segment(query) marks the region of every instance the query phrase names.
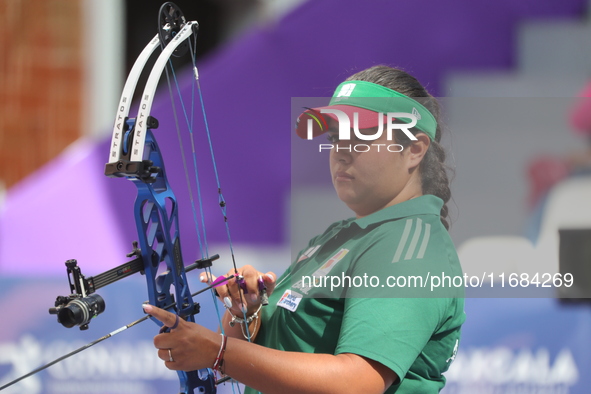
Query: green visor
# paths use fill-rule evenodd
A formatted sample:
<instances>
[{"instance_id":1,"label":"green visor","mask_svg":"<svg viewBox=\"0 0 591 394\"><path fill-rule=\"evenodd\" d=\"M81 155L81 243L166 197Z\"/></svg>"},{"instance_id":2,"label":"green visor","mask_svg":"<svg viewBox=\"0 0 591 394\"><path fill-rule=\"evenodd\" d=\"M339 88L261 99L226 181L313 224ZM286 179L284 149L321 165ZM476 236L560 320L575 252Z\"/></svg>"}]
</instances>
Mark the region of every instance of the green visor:
<instances>
[{"instance_id":1,"label":"green visor","mask_svg":"<svg viewBox=\"0 0 591 394\"><path fill-rule=\"evenodd\" d=\"M385 122L388 118L387 113L397 113L396 123L411 123L416 119L415 127L429 136L431 140L435 139L437 123L432 113L417 101L396 91L371 82L353 80L342 83L337 87L328 107L308 108L298 117L296 125L296 132L298 136L305 139L310 136L315 137L324 133L328 130L327 116L339 122L338 116L333 113L322 113L323 110L336 110L341 111L349 117L350 123L359 129L372 128L378 126L380 121ZM405 117L399 114L410 114L414 117Z\"/></svg>"}]
</instances>

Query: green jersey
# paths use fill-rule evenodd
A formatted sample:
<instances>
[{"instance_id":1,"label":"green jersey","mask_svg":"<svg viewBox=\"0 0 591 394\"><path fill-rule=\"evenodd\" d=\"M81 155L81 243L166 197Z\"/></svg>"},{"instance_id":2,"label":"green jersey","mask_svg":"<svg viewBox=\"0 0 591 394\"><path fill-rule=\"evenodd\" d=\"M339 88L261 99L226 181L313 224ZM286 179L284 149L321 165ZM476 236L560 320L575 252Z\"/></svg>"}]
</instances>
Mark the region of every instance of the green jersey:
<instances>
[{"instance_id":1,"label":"green jersey","mask_svg":"<svg viewBox=\"0 0 591 394\"><path fill-rule=\"evenodd\" d=\"M279 279L267 306L263 310L261 327L256 343L279 350L330 354L353 353L379 362L396 373L399 379L386 393L437 393L445 384L443 373L454 359L459 344L460 328L465 319L464 313L462 272L454 246L439 217L442 201L435 196L425 195L384 209L359 219L350 219L334 223L321 235L313 238L294 263ZM245 393L256 393L248 388Z\"/></svg>"}]
</instances>

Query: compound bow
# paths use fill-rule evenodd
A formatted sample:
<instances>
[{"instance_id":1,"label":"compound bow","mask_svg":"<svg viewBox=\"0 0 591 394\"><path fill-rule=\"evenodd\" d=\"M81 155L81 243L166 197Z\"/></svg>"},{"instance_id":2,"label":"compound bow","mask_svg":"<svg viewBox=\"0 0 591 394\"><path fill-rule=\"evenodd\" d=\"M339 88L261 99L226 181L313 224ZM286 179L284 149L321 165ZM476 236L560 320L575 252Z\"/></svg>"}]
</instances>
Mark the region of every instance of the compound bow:
<instances>
[{"instance_id":1,"label":"compound bow","mask_svg":"<svg viewBox=\"0 0 591 394\"><path fill-rule=\"evenodd\" d=\"M139 271L146 276L150 304L174 312L186 320L194 322L194 315L199 312L199 305L192 300L195 295L220 285L234 277L245 291L244 283L237 272L227 219L225 202L221 192L207 122L205 126L218 182L219 203L225 220L235 274L219 278L204 289L191 295L185 273L197 268L209 271L213 261L220 257L207 255L185 268L181 251L177 200L168 182L162 156L152 131L158 127L158 120L150 114L155 92L161 76L165 69L171 96L172 91L168 64L173 73L170 56L181 56L190 51L195 79L202 101L197 69L194 58L194 44L198 28L197 21L187 21L178 7L172 1L162 4L159 14L159 31L138 56L125 83L119 104L112 136L109 160L105 168L105 175L112 177L125 177L136 185L138 192L134 208L134 213L139 241L128 256L134 259L99 275L85 278L75 260L66 261L66 267L72 295L57 297L54 308L49 309L51 314L56 314L60 323L66 327L78 326L83 330L87 329L91 319L104 311L106 302L94 291ZM179 371L180 393L216 393L216 382L214 372L210 369L195 371ZM159 46L162 50L149 74L141 99L136 119L129 116L132 98L140 76L147 62ZM35 370L1 387L1 390L149 318L145 316ZM199 231L192 194L191 200L199 238ZM197 176L196 162L194 159L195 171ZM188 40L192 35L194 42ZM192 134L192 125L188 126Z\"/></svg>"}]
</instances>

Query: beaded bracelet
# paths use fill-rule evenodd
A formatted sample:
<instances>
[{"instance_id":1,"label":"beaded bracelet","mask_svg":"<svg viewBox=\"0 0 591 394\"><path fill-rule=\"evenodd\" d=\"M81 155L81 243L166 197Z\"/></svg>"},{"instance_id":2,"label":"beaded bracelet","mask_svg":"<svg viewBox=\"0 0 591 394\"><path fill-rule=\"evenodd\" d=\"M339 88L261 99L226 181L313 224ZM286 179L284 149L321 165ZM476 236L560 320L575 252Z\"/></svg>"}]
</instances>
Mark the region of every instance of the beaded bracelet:
<instances>
[{"instance_id":1,"label":"beaded bracelet","mask_svg":"<svg viewBox=\"0 0 591 394\"><path fill-rule=\"evenodd\" d=\"M230 327L235 327L233 326L237 323L241 324L246 323L247 325L251 323L254 319L258 319L258 315L262 307L262 303L257 310L250 316L245 319L235 316L228 308L228 311L232 317L230 322L229 323Z\"/></svg>"},{"instance_id":2,"label":"beaded bracelet","mask_svg":"<svg viewBox=\"0 0 591 394\"><path fill-rule=\"evenodd\" d=\"M234 327L236 323L241 324L241 330L244 338L250 341L251 335L248 331L248 327L251 322L256 319L256 322L253 331L253 335L257 331L259 324L259 313L261 310L263 304L261 304L257 310L250 316L245 319L235 316L226 305L228 312L231 316L231 320L229 323L230 327Z\"/></svg>"}]
</instances>

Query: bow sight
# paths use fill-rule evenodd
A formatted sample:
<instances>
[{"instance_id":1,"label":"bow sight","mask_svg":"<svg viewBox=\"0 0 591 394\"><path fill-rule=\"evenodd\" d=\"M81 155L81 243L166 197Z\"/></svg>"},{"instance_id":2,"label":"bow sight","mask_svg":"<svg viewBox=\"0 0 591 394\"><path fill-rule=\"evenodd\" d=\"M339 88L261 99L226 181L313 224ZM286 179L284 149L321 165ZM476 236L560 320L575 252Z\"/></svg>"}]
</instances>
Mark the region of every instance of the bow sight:
<instances>
[{"instance_id":1,"label":"bow sight","mask_svg":"<svg viewBox=\"0 0 591 394\"><path fill-rule=\"evenodd\" d=\"M71 293L69 296L57 296L55 303L55 307L49 309L49 313L57 315L57 320L65 327L70 328L74 326L79 326L81 330L86 330L91 319L97 316L105 310L105 303L102 297L95 293L96 290L107 285L137 272L143 271L143 262L137 248L137 242L134 242L134 251L127 256L137 255L137 257L131 261L96 276L87 278L82 273L78 265L76 260L69 260L65 262Z\"/></svg>"},{"instance_id":2,"label":"bow sight","mask_svg":"<svg viewBox=\"0 0 591 394\"><path fill-rule=\"evenodd\" d=\"M98 289L119 280L138 272L144 274L144 265L137 242L133 242L134 250L126 257L138 256L134 259L105 272L92 277L85 277L74 259L66 261L66 265L71 294L67 296L57 296L55 306L49 309L49 313L57 316L57 321L67 328L79 326L80 330L88 329L90 320L105 311L105 300L94 291ZM185 272L211 267L213 261L219 258L218 254L199 260L185 268ZM192 314L197 314L199 310L199 303L194 303Z\"/></svg>"}]
</instances>

